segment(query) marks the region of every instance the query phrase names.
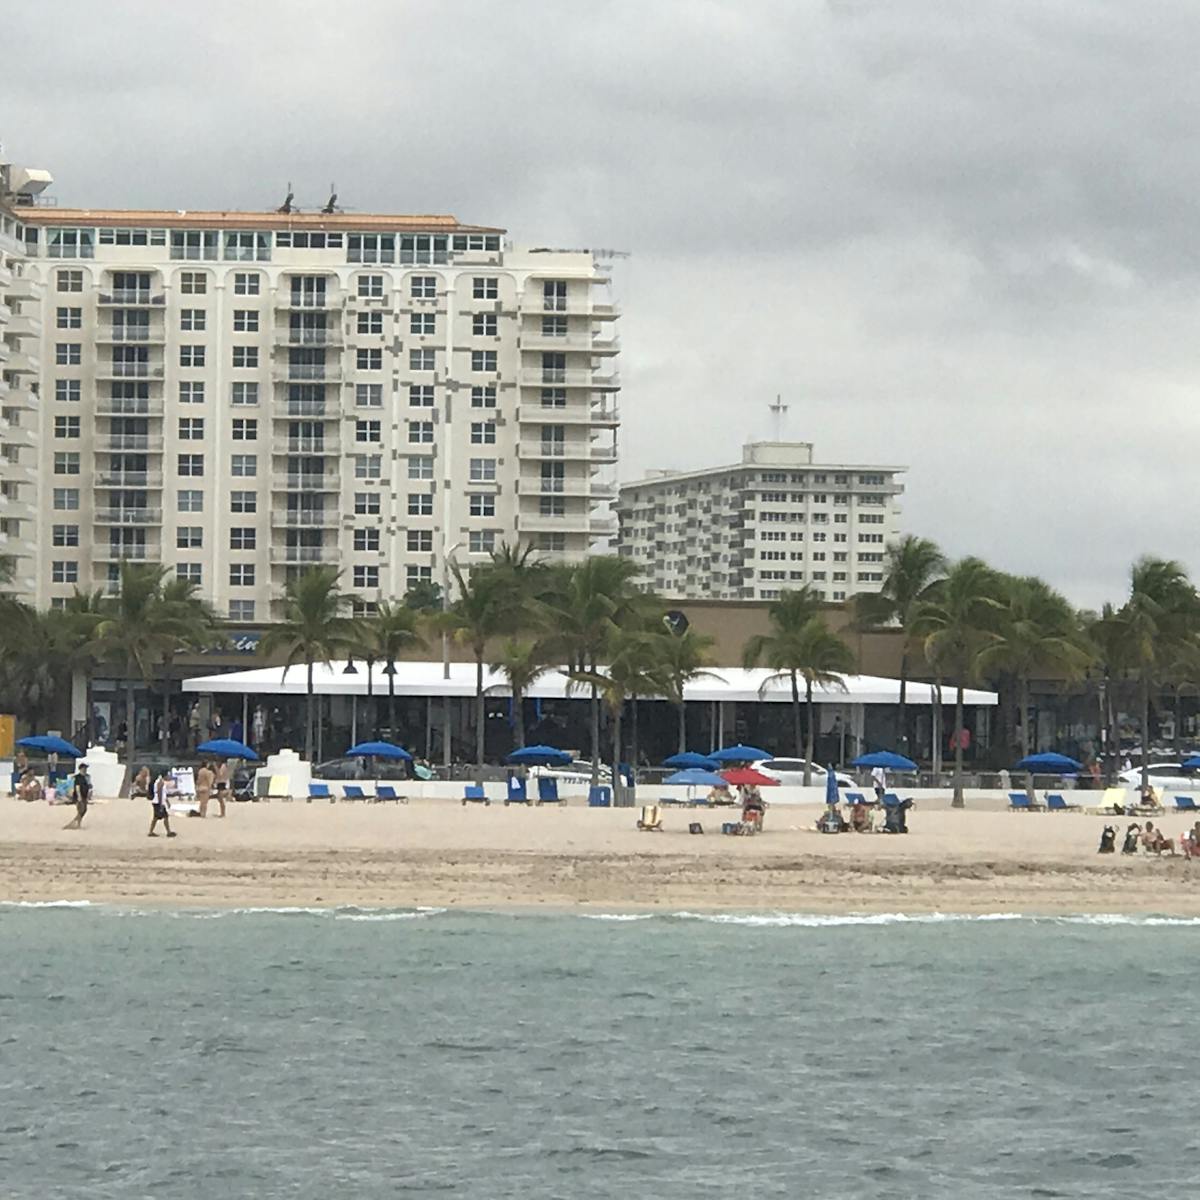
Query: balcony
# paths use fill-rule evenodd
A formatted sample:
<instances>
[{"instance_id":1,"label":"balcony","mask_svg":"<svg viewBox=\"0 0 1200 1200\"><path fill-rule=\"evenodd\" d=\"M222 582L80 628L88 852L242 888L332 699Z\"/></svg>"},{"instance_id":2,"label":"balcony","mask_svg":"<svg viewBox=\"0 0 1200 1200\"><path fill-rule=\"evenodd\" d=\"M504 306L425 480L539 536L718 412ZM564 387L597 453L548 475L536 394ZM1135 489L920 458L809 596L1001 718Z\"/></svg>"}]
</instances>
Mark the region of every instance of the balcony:
<instances>
[{"instance_id":1,"label":"balcony","mask_svg":"<svg viewBox=\"0 0 1200 1200\"><path fill-rule=\"evenodd\" d=\"M96 438L95 448L102 452L148 452L159 454L163 452L161 436L152 438L146 434L129 434L118 433L114 434L100 435Z\"/></svg>"},{"instance_id":2,"label":"balcony","mask_svg":"<svg viewBox=\"0 0 1200 1200\"><path fill-rule=\"evenodd\" d=\"M13 301L36 301L40 298L39 293L39 284L29 276L14 273L10 282L4 288L4 293Z\"/></svg>"},{"instance_id":3,"label":"balcony","mask_svg":"<svg viewBox=\"0 0 1200 1200\"><path fill-rule=\"evenodd\" d=\"M166 343L165 330L139 326L130 326L120 327L110 326L101 328L96 335L96 342L103 344L133 344Z\"/></svg>"},{"instance_id":4,"label":"balcony","mask_svg":"<svg viewBox=\"0 0 1200 1200\"><path fill-rule=\"evenodd\" d=\"M164 376L164 367L160 364L128 362L124 363L98 363L95 373L97 379L139 379L162 380Z\"/></svg>"},{"instance_id":5,"label":"balcony","mask_svg":"<svg viewBox=\"0 0 1200 1200\"><path fill-rule=\"evenodd\" d=\"M123 561L136 563L157 562L161 560L160 552L156 547L137 545L110 545L106 547L98 547L92 555L96 562L119 562Z\"/></svg>"},{"instance_id":6,"label":"balcony","mask_svg":"<svg viewBox=\"0 0 1200 1200\"><path fill-rule=\"evenodd\" d=\"M595 320L615 320L622 314L619 305L594 301L589 298L563 300L547 299L540 295L526 297L523 301L520 310L524 315L552 315L585 316Z\"/></svg>"},{"instance_id":7,"label":"balcony","mask_svg":"<svg viewBox=\"0 0 1200 1200\"><path fill-rule=\"evenodd\" d=\"M340 514L336 508L325 508L317 510L303 509L280 509L276 508L271 510L271 526L277 528L313 528L317 529L336 528L340 522Z\"/></svg>"},{"instance_id":8,"label":"balcony","mask_svg":"<svg viewBox=\"0 0 1200 1200\"><path fill-rule=\"evenodd\" d=\"M163 399L97 397L94 409L96 416L138 416L161 417L163 413Z\"/></svg>"},{"instance_id":9,"label":"balcony","mask_svg":"<svg viewBox=\"0 0 1200 1200\"><path fill-rule=\"evenodd\" d=\"M0 444L6 446L31 447L36 444L35 434L32 428L0 419Z\"/></svg>"},{"instance_id":10,"label":"balcony","mask_svg":"<svg viewBox=\"0 0 1200 1200\"><path fill-rule=\"evenodd\" d=\"M40 373L35 359L29 354L13 347L8 350L7 358L3 362L3 370L11 374L36 376Z\"/></svg>"},{"instance_id":11,"label":"balcony","mask_svg":"<svg viewBox=\"0 0 1200 1200\"><path fill-rule=\"evenodd\" d=\"M569 497L585 497L595 501L609 501L617 498L618 486L613 482L581 478L558 479L554 478L535 478L521 478L518 482L518 494L523 496L536 495L561 495Z\"/></svg>"},{"instance_id":12,"label":"balcony","mask_svg":"<svg viewBox=\"0 0 1200 1200\"><path fill-rule=\"evenodd\" d=\"M340 327L322 329L298 329L292 328L275 330L274 343L277 349L293 347L316 347L335 346L340 347L343 343L343 334Z\"/></svg>"},{"instance_id":13,"label":"balcony","mask_svg":"<svg viewBox=\"0 0 1200 1200\"><path fill-rule=\"evenodd\" d=\"M336 362L331 364L291 364L275 368L272 373L273 379L278 383L301 382L340 382L343 376L341 364Z\"/></svg>"},{"instance_id":14,"label":"balcony","mask_svg":"<svg viewBox=\"0 0 1200 1200\"><path fill-rule=\"evenodd\" d=\"M304 293L281 289L276 292L274 299L274 307L283 310L309 310L326 311L330 309L340 307L342 300L341 291L336 288L331 288L323 292L313 293Z\"/></svg>"},{"instance_id":15,"label":"balcony","mask_svg":"<svg viewBox=\"0 0 1200 1200\"><path fill-rule=\"evenodd\" d=\"M161 525L162 510L158 508L142 507L130 508L100 508L95 511L94 522L98 525Z\"/></svg>"},{"instance_id":16,"label":"balcony","mask_svg":"<svg viewBox=\"0 0 1200 1200\"><path fill-rule=\"evenodd\" d=\"M619 377L615 373L610 375L600 375L590 370L545 368L523 368L519 374L519 383L525 387L556 387L583 388L598 391L615 391L620 389Z\"/></svg>"},{"instance_id":17,"label":"balcony","mask_svg":"<svg viewBox=\"0 0 1200 1200\"><path fill-rule=\"evenodd\" d=\"M106 469L97 471L95 478L96 486L106 488L139 489L150 488L161 489L163 477L161 471L130 471Z\"/></svg>"},{"instance_id":18,"label":"balcony","mask_svg":"<svg viewBox=\"0 0 1200 1200\"><path fill-rule=\"evenodd\" d=\"M593 517L588 521L588 532L592 537L607 538L615 537L618 532L618 521L616 516Z\"/></svg>"},{"instance_id":19,"label":"balcony","mask_svg":"<svg viewBox=\"0 0 1200 1200\"><path fill-rule=\"evenodd\" d=\"M619 423L618 409L614 406L591 407L584 405L570 405L560 408L538 405L519 405L516 417L520 423L533 423L541 425L582 425L606 427L616 427Z\"/></svg>"},{"instance_id":20,"label":"balcony","mask_svg":"<svg viewBox=\"0 0 1200 1200\"><path fill-rule=\"evenodd\" d=\"M301 492L307 491L316 492L339 492L341 488L340 476L333 472L320 474L304 473L276 472L272 474L272 489L276 491Z\"/></svg>"},{"instance_id":21,"label":"balcony","mask_svg":"<svg viewBox=\"0 0 1200 1200\"><path fill-rule=\"evenodd\" d=\"M326 546L294 546L272 547L270 551L270 561L275 565L331 563L338 561L341 553L336 545Z\"/></svg>"},{"instance_id":22,"label":"balcony","mask_svg":"<svg viewBox=\"0 0 1200 1200\"><path fill-rule=\"evenodd\" d=\"M579 534L587 532L589 527L589 515L585 509L558 516L518 513L517 519L517 533L559 532L570 534Z\"/></svg>"},{"instance_id":23,"label":"balcony","mask_svg":"<svg viewBox=\"0 0 1200 1200\"><path fill-rule=\"evenodd\" d=\"M324 401L276 399L273 405L273 416L277 419L295 419L316 418L334 421L339 419L340 413L330 410Z\"/></svg>"},{"instance_id":24,"label":"balcony","mask_svg":"<svg viewBox=\"0 0 1200 1200\"><path fill-rule=\"evenodd\" d=\"M143 307L165 306L165 294L151 290L133 289L112 289L98 293L98 305L108 307L116 306Z\"/></svg>"},{"instance_id":25,"label":"balcony","mask_svg":"<svg viewBox=\"0 0 1200 1200\"><path fill-rule=\"evenodd\" d=\"M615 444L609 445L591 445L589 457L592 462L599 464L615 464L618 460L618 450Z\"/></svg>"},{"instance_id":26,"label":"balcony","mask_svg":"<svg viewBox=\"0 0 1200 1200\"><path fill-rule=\"evenodd\" d=\"M555 336L545 335L539 332L523 332L520 338L519 350L539 353L543 351L592 354L600 352L594 349L594 340L591 334L575 334L564 336Z\"/></svg>"},{"instance_id":27,"label":"balcony","mask_svg":"<svg viewBox=\"0 0 1200 1200\"><path fill-rule=\"evenodd\" d=\"M42 332L42 321L39 317L29 313L14 311L10 309L9 320L5 330L6 335L22 338L31 338L40 337Z\"/></svg>"},{"instance_id":28,"label":"balcony","mask_svg":"<svg viewBox=\"0 0 1200 1200\"><path fill-rule=\"evenodd\" d=\"M340 454L336 433L331 438L308 436L294 436L274 441L271 446L271 454L298 454L320 456Z\"/></svg>"}]
</instances>

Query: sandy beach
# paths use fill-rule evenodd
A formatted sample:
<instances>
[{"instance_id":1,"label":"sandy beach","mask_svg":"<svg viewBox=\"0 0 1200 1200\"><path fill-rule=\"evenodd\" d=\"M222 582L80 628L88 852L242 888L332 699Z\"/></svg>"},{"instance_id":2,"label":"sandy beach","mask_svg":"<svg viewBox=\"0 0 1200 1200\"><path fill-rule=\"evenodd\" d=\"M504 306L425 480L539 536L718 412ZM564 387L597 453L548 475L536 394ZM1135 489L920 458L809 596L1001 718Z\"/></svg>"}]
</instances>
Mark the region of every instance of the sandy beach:
<instances>
[{"instance_id":1,"label":"sandy beach","mask_svg":"<svg viewBox=\"0 0 1200 1200\"><path fill-rule=\"evenodd\" d=\"M761 837L721 837L719 813L667 809L664 833L639 833L634 810L469 806L434 801L395 805L277 803L233 806L226 820L176 818L177 839L147 839L148 805L120 800L94 806L81 832L63 830L73 809L0 802L0 901L86 900L134 904L224 906L286 905L595 907L611 910L713 908L823 912L1098 912L1200 914L1200 862L1095 854L1104 817L1083 815L1017 814L925 804L913 815L911 835L819 835L811 826L817 814L812 808L772 808ZM1161 825L1177 838L1185 818L1166 816ZM703 821L704 836L688 835L688 821Z\"/></svg>"}]
</instances>

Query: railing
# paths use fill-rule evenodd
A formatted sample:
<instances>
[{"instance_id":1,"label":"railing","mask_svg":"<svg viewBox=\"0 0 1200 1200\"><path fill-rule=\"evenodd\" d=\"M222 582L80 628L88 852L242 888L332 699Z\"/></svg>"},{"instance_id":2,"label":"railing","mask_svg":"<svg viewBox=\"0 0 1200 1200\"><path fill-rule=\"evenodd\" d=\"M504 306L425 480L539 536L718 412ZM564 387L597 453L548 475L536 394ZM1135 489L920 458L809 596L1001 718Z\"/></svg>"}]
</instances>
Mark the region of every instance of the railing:
<instances>
[{"instance_id":1,"label":"railing","mask_svg":"<svg viewBox=\"0 0 1200 1200\"><path fill-rule=\"evenodd\" d=\"M156 560L160 557L159 551L155 548L140 545L136 546L110 545L97 550L94 555L96 560L111 562L116 561L145 562Z\"/></svg>"},{"instance_id":2,"label":"railing","mask_svg":"<svg viewBox=\"0 0 1200 1200\"><path fill-rule=\"evenodd\" d=\"M337 526L339 519L337 510L288 510L273 509L271 513L271 522L273 526L296 528L325 528Z\"/></svg>"},{"instance_id":3,"label":"railing","mask_svg":"<svg viewBox=\"0 0 1200 1200\"><path fill-rule=\"evenodd\" d=\"M340 477L334 473L324 474L278 473L273 476L273 485L277 490L298 491L336 491L340 489Z\"/></svg>"},{"instance_id":4,"label":"railing","mask_svg":"<svg viewBox=\"0 0 1200 1200\"><path fill-rule=\"evenodd\" d=\"M164 366L145 363L126 363L102 363L98 365L96 372L97 377L104 378L133 378L162 379L164 375Z\"/></svg>"},{"instance_id":5,"label":"railing","mask_svg":"<svg viewBox=\"0 0 1200 1200\"><path fill-rule=\"evenodd\" d=\"M309 346L316 347L341 345L343 341L342 331L338 329L286 329L276 331L275 342L277 347Z\"/></svg>"},{"instance_id":6,"label":"railing","mask_svg":"<svg viewBox=\"0 0 1200 1200\"><path fill-rule=\"evenodd\" d=\"M280 382L302 382L306 381L337 382L342 379L342 369L340 364L296 364L290 363L283 367L276 368L273 373L273 378Z\"/></svg>"},{"instance_id":7,"label":"railing","mask_svg":"<svg viewBox=\"0 0 1200 1200\"><path fill-rule=\"evenodd\" d=\"M286 452L319 455L336 453L336 447L323 438L298 436L287 438ZM277 444L272 447L272 453L284 453L283 447Z\"/></svg>"},{"instance_id":8,"label":"railing","mask_svg":"<svg viewBox=\"0 0 1200 1200\"><path fill-rule=\"evenodd\" d=\"M145 471L125 471L103 470L97 473L96 478L97 486L104 487L133 488L162 488L162 473Z\"/></svg>"},{"instance_id":9,"label":"railing","mask_svg":"<svg viewBox=\"0 0 1200 1200\"><path fill-rule=\"evenodd\" d=\"M121 344L136 343L165 342L166 336L164 331L141 326L128 326L120 327L114 326L100 331L96 341Z\"/></svg>"},{"instance_id":10,"label":"railing","mask_svg":"<svg viewBox=\"0 0 1200 1200\"><path fill-rule=\"evenodd\" d=\"M575 404L560 408L537 405L519 405L517 412L517 420L523 423L577 425L610 425L619 423L618 409L614 406L591 407L585 404Z\"/></svg>"},{"instance_id":11,"label":"railing","mask_svg":"<svg viewBox=\"0 0 1200 1200\"><path fill-rule=\"evenodd\" d=\"M112 289L98 294L98 304L105 306L165 306L165 294L141 289Z\"/></svg>"},{"instance_id":12,"label":"railing","mask_svg":"<svg viewBox=\"0 0 1200 1200\"><path fill-rule=\"evenodd\" d=\"M146 451L152 449L152 440L149 435L139 434L110 434L99 436L97 448L103 451ZM153 438L153 449L157 452L162 453L161 438Z\"/></svg>"},{"instance_id":13,"label":"railing","mask_svg":"<svg viewBox=\"0 0 1200 1200\"><path fill-rule=\"evenodd\" d=\"M274 415L278 418L323 418L331 420L337 420L339 414L335 412L327 412L325 401L311 401L277 400L274 406Z\"/></svg>"},{"instance_id":14,"label":"railing","mask_svg":"<svg viewBox=\"0 0 1200 1200\"><path fill-rule=\"evenodd\" d=\"M325 310L340 303L340 297L336 288L318 293L303 293L280 290L275 297L275 307L286 309Z\"/></svg>"},{"instance_id":15,"label":"railing","mask_svg":"<svg viewBox=\"0 0 1200 1200\"><path fill-rule=\"evenodd\" d=\"M102 508L95 511L95 523L106 525L148 525L161 523L161 508Z\"/></svg>"},{"instance_id":16,"label":"railing","mask_svg":"<svg viewBox=\"0 0 1200 1200\"><path fill-rule=\"evenodd\" d=\"M338 554L338 548L334 546L287 546L283 547L271 547L270 558L272 562L286 564L317 563L334 561Z\"/></svg>"},{"instance_id":17,"label":"railing","mask_svg":"<svg viewBox=\"0 0 1200 1200\"><path fill-rule=\"evenodd\" d=\"M553 386L568 387L578 387L606 391L618 390L620 386L619 377L615 374L601 375L589 370L549 367L531 368L520 370L519 381L522 386L537 387Z\"/></svg>"},{"instance_id":18,"label":"railing","mask_svg":"<svg viewBox=\"0 0 1200 1200\"><path fill-rule=\"evenodd\" d=\"M100 397L95 401L95 412L97 416L161 416L163 412L163 400L157 399Z\"/></svg>"}]
</instances>

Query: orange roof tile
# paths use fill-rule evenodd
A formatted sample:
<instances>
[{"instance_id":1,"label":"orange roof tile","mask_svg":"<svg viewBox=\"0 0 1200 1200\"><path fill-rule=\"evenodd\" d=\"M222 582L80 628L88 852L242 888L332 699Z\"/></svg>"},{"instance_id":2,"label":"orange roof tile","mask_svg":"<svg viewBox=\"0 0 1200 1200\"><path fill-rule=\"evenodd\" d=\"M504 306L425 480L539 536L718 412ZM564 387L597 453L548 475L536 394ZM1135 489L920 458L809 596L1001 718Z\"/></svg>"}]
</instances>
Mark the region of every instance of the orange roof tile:
<instances>
[{"instance_id":1,"label":"orange roof tile","mask_svg":"<svg viewBox=\"0 0 1200 1200\"><path fill-rule=\"evenodd\" d=\"M174 210L105 210L71 209L49 206L27 206L14 209L16 216L26 224L45 226L92 226L96 227L281 230L297 229L322 230L465 232L504 234L503 228L463 224L453 215L421 214L392 215L371 213L273 212Z\"/></svg>"}]
</instances>

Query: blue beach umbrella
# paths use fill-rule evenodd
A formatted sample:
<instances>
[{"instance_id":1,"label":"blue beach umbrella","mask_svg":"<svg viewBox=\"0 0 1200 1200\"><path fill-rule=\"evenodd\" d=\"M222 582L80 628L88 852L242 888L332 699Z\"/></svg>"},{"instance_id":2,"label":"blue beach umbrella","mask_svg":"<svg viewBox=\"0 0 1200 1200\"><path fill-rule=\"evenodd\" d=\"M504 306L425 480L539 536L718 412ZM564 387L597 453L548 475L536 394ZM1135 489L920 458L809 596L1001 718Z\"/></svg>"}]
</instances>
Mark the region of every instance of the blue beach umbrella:
<instances>
[{"instance_id":1,"label":"blue beach umbrella","mask_svg":"<svg viewBox=\"0 0 1200 1200\"><path fill-rule=\"evenodd\" d=\"M1034 773L1059 774L1078 772L1083 765L1073 758L1054 752L1045 752L1027 756L1014 765L1013 769Z\"/></svg>"},{"instance_id":2,"label":"blue beach umbrella","mask_svg":"<svg viewBox=\"0 0 1200 1200\"><path fill-rule=\"evenodd\" d=\"M412 760L412 754L402 747L385 741L362 742L350 748L341 756L345 758L362 757L381 758L395 760Z\"/></svg>"},{"instance_id":3,"label":"blue beach umbrella","mask_svg":"<svg viewBox=\"0 0 1200 1200\"><path fill-rule=\"evenodd\" d=\"M694 768L703 769L709 769L714 765L714 761L711 757L691 751L685 751L673 755L665 759L662 764L665 767L680 769Z\"/></svg>"},{"instance_id":4,"label":"blue beach umbrella","mask_svg":"<svg viewBox=\"0 0 1200 1200\"><path fill-rule=\"evenodd\" d=\"M728 783L722 776L712 771L699 768L692 768L678 771L663 780L664 785L728 787Z\"/></svg>"},{"instance_id":5,"label":"blue beach umbrella","mask_svg":"<svg viewBox=\"0 0 1200 1200\"><path fill-rule=\"evenodd\" d=\"M228 758L237 758L256 761L260 758L255 751L241 742L233 739L221 739L210 740L197 745L197 752L206 753Z\"/></svg>"},{"instance_id":6,"label":"blue beach umbrella","mask_svg":"<svg viewBox=\"0 0 1200 1200\"><path fill-rule=\"evenodd\" d=\"M546 745L535 745L521 748L508 755L506 761L516 765L545 766L568 766L572 761L572 757L568 752Z\"/></svg>"},{"instance_id":7,"label":"blue beach umbrella","mask_svg":"<svg viewBox=\"0 0 1200 1200\"><path fill-rule=\"evenodd\" d=\"M840 799L838 788L838 783L835 771L832 765L827 766L826 783L826 801L827 805L834 806L838 804Z\"/></svg>"},{"instance_id":8,"label":"blue beach umbrella","mask_svg":"<svg viewBox=\"0 0 1200 1200\"><path fill-rule=\"evenodd\" d=\"M749 763L772 758L771 752L742 744L722 748L708 756L713 762L722 763Z\"/></svg>"},{"instance_id":9,"label":"blue beach umbrella","mask_svg":"<svg viewBox=\"0 0 1200 1200\"><path fill-rule=\"evenodd\" d=\"M72 744L59 736L51 735L36 735L22 738L17 741L16 745L25 748L39 750L45 753L72 757L78 759L84 757L84 753Z\"/></svg>"},{"instance_id":10,"label":"blue beach umbrella","mask_svg":"<svg viewBox=\"0 0 1200 1200\"><path fill-rule=\"evenodd\" d=\"M914 772L919 769L917 764L909 758L894 752L884 750L868 753L860 756L852 761L851 766L858 768L868 768L881 767L888 770L907 772Z\"/></svg>"}]
</instances>

